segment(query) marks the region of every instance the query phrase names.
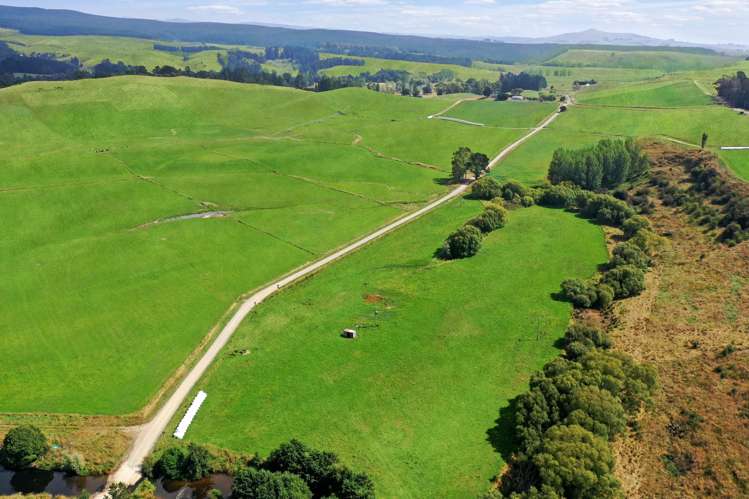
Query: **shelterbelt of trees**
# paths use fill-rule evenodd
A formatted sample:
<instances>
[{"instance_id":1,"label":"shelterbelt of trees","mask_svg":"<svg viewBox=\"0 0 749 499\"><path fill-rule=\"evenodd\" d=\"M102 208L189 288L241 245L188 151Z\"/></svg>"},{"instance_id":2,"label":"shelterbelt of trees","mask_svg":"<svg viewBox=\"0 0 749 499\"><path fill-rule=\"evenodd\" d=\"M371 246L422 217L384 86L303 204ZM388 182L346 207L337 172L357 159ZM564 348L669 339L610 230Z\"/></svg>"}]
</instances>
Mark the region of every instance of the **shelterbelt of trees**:
<instances>
[{"instance_id":1,"label":"shelterbelt of trees","mask_svg":"<svg viewBox=\"0 0 749 499\"><path fill-rule=\"evenodd\" d=\"M734 77L725 76L716 82L717 91L719 96L732 106L749 110L749 79L744 71L739 71Z\"/></svg>"}]
</instances>

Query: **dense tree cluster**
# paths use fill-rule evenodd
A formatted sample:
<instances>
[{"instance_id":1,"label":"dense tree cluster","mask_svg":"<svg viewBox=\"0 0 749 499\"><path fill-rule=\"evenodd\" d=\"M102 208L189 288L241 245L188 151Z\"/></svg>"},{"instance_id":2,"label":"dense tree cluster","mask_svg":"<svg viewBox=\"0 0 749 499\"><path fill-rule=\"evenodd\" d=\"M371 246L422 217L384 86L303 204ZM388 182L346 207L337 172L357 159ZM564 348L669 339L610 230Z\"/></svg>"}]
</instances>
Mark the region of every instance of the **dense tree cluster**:
<instances>
[{"instance_id":1,"label":"dense tree cluster","mask_svg":"<svg viewBox=\"0 0 749 499\"><path fill-rule=\"evenodd\" d=\"M549 180L554 184L565 182L571 182L587 190L611 189L625 182L636 179L647 173L649 166L649 161L638 145L631 138L624 141L607 139L601 141L593 147L577 150L571 150L562 148L555 150L548 174Z\"/></svg>"},{"instance_id":2,"label":"dense tree cluster","mask_svg":"<svg viewBox=\"0 0 749 499\"><path fill-rule=\"evenodd\" d=\"M192 443L186 446L176 446L170 447L164 450L153 464L149 463L146 467L147 474L155 478L165 478L173 480L199 480L211 473L213 457L204 447Z\"/></svg>"},{"instance_id":3,"label":"dense tree cluster","mask_svg":"<svg viewBox=\"0 0 749 499\"><path fill-rule=\"evenodd\" d=\"M67 75L72 74L80 69L80 64L78 60L74 58L69 61L59 61L48 55L44 54L31 55L13 54L0 59L0 73L26 73L44 75Z\"/></svg>"},{"instance_id":4,"label":"dense tree cluster","mask_svg":"<svg viewBox=\"0 0 749 499\"><path fill-rule=\"evenodd\" d=\"M506 224L507 218L507 211L502 207L498 205L490 205L478 216L468 221L467 224L475 227L485 234L501 228Z\"/></svg>"},{"instance_id":5,"label":"dense tree cluster","mask_svg":"<svg viewBox=\"0 0 749 499\"><path fill-rule=\"evenodd\" d=\"M237 499L284 499L336 497L340 499L370 499L375 497L374 484L366 474L355 472L340 463L335 453L314 450L296 439L283 444L273 451L266 460L254 463L256 466L243 469L236 475L231 496Z\"/></svg>"},{"instance_id":6,"label":"dense tree cluster","mask_svg":"<svg viewBox=\"0 0 749 499\"><path fill-rule=\"evenodd\" d=\"M331 497L342 499L371 499L375 497L373 482L365 473L357 473L340 463L336 454L313 449L296 440L291 440L271 452L267 459L253 458L248 465L242 465L231 473L234 477L232 495L236 499L305 499ZM226 463L213 455L204 447L192 443L169 447L149 457L143 465L144 474L149 477L191 481L201 479L213 472L226 470Z\"/></svg>"},{"instance_id":7,"label":"dense tree cluster","mask_svg":"<svg viewBox=\"0 0 749 499\"><path fill-rule=\"evenodd\" d=\"M734 77L724 76L715 83L718 95L732 106L745 109L749 109L749 79L744 71L739 71Z\"/></svg>"},{"instance_id":8,"label":"dense tree cluster","mask_svg":"<svg viewBox=\"0 0 749 499\"><path fill-rule=\"evenodd\" d=\"M49 449L49 445L47 439L40 429L32 425L23 425L11 429L5 436L0 451L0 462L4 466L10 469L17 470L23 469L28 467L44 455Z\"/></svg>"},{"instance_id":9,"label":"dense tree cluster","mask_svg":"<svg viewBox=\"0 0 749 499\"><path fill-rule=\"evenodd\" d=\"M517 74L510 72L502 74L500 78L500 91L503 93L509 93L517 89L539 91L548 86L547 81L543 75L537 74L532 74L524 72Z\"/></svg>"},{"instance_id":10,"label":"dense tree cluster","mask_svg":"<svg viewBox=\"0 0 749 499\"><path fill-rule=\"evenodd\" d=\"M473 225L465 225L454 232L447 238L438 254L440 258L447 260L468 258L477 254L481 247L482 241L482 231Z\"/></svg>"},{"instance_id":11,"label":"dense tree cluster","mask_svg":"<svg viewBox=\"0 0 749 499\"><path fill-rule=\"evenodd\" d=\"M540 193L540 190L529 188L515 181L508 181L504 183L500 183L492 177L485 176L473 183L470 196L475 199L488 200L499 198L505 203L510 205L529 206L535 204L536 198Z\"/></svg>"},{"instance_id":12,"label":"dense tree cluster","mask_svg":"<svg viewBox=\"0 0 749 499\"><path fill-rule=\"evenodd\" d=\"M502 492L517 498L552 498L619 497L619 485L613 474L615 463L608 443L625 430L628 418L633 417L655 388L655 374L653 369L639 364L626 355L608 351L612 343L605 332L586 325L574 324L567 331L563 341L565 357L553 360L531 378L530 389L518 397L515 414L515 431L520 443L519 453L512 459L510 471L503 479Z\"/></svg>"},{"instance_id":13,"label":"dense tree cluster","mask_svg":"<svg viewBox=\"0 0 749 499\"><path fill-rule=\"evenodd\" d=\"M488 167L490 160L485 154L471 151L469 147L461 147L453 153L452 164L452 180L456 182L460 182L464 179L466 174L470 171L474 176L477 180Z\"/></svg>"},{"instance_id":14,"label":"dense tree cluster","mask_svg":"<svg viewBox=\"0 0 749 499\"><path fill-rule=\"evenodd\" d=\"M238 499L311 499L313 496L307 484L298 476L287 472L277 473L262 469L244 468L237 472L234 478L232 488L232 497Z\"/></svg>"},{"instance_id":15,"label":"dense tree cluster","mask_svg":"<svg viewBox=\"0 0 749 499\"><path fill-rule=\"evenodd\" d=\"M636 215L635 210L625 202L609 194L595 193L581 189L576 186L567 184L546 186L537 196L538 204L549 207L562 208L579 212L582 216L594 220L598 223L615 227L622 227L628 219Z\"/></svg>"}]
</instances>

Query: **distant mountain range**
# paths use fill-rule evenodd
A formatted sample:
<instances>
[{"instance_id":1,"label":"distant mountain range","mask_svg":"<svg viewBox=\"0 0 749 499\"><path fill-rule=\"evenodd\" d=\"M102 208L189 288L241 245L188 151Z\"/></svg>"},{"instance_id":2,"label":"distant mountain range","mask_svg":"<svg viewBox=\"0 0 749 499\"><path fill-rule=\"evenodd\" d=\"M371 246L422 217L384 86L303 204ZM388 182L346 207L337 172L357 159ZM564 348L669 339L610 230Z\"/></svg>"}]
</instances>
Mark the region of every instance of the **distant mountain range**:
<instances>
[{"instance_id":1,"label":"distant mountain range","mask_svg":"<svg viewBox=\"0 0 749 499\"><path fill-rule=\"evenodd\" d=\"M680 41L672 39L661 39L630 33L623 33L607 32L595 29L590 29L582 31L538 38L520 37L493 37L488 40L509 43L534 44L590 45L600 45L638 47L686 47L707 48L720 52L736 54L749 52L749 46L730 44L703 44Z\"/></svg>"},{"instance_id":2,"label":"distant mountain range","mask_svg":"<svg viewBox=\"0 0 749 499\"><path fill-rule=\"evenodd\" d=\"M262 25L174 21L168 22L145 19L119 18L93 15L75 11L9 6L0 5L0 27L11 28L26 34L59 36L72 35L98 35L131 37L172 41L250 45L263 47L290 45L344 54L363 48L377 48L376 57L397 58L405 53L427 56L422 61L441 58L429 61L460 64L474 59L503 64L539 64L554 58L569 49L605 47L612 50L659 50L660 46L672 51L712 54L716 51L739 53L748 50L741 47L708 47L669 40L660 40L636 35L608 33L592 30L540 39L511 37L502 39L429 37L344 30L297 28Z\"/></svg>"}]
</instances>

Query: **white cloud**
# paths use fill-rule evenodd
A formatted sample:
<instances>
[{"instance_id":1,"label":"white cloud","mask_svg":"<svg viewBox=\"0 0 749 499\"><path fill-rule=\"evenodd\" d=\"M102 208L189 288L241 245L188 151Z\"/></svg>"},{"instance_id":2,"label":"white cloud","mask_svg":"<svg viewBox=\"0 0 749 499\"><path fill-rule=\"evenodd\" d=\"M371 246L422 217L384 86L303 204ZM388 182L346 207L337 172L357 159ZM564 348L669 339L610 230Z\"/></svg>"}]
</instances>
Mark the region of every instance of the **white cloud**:
<instances>
[{"instance_id":1,"label":"white cloud","mask_svg":"<svg viewBox=\"0 0 749 499\"><path fill-rule=\"evenodd\" d=\"M239 8L234 6L221 4L213 4L211 5L201 5L191 6L187 7L187 10L195 12L215 14L222 15L240 15L244 12Z\"/></svg>"}]
</instances>

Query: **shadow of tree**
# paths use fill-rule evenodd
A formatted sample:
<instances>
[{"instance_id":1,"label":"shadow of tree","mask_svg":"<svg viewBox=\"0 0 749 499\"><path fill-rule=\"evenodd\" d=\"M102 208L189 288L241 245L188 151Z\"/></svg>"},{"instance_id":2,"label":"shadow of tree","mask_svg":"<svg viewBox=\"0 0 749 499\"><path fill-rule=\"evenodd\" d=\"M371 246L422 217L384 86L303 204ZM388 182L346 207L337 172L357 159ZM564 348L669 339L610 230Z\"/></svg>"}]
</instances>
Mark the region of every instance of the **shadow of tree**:
<instances>
[{"instance_id":1,"label":"shadow of tree","mask_svg":"<svg viewBox=\"0 0 749 499\"><path fill-rule=\"evenodd\" d=\"M515 424L515 416L517 405L517 397L509 401L505 407L500 408L499 412L499 416L495 421L495 425L486 431L487 441L491 444L495 451L499 453L505 462L509 462L512 455L517 449L518 445L514 430Z\"/></svg>"}]
</instances>

